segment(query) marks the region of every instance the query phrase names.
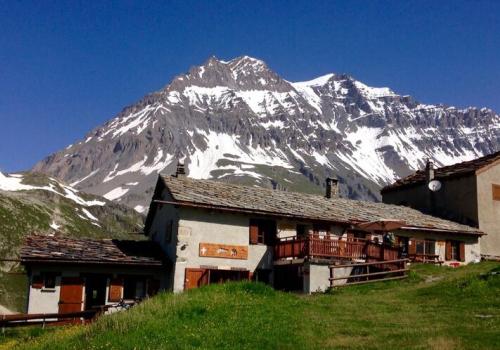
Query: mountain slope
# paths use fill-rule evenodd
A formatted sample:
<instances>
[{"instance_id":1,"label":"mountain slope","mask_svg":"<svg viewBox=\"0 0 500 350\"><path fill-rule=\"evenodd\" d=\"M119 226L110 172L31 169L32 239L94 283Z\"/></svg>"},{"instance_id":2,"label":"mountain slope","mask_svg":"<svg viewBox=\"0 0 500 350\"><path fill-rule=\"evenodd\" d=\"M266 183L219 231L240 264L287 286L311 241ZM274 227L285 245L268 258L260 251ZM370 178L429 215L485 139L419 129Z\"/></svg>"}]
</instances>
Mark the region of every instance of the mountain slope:
<instances>
[{"instance_id":1,"label":"mountain slope","mask_svg":"<svg viewBox=\"0 0 500 350\"><path fill-rule=\"evenodd\" d=\"M133 210L94 195L85 194L74 189L42 174L29 173L5 175L0 172L0 256L6 259L14 259L25 235L33 231L51 234L60 234L77 237L130 237L132 232L141 232L143 217ZM2 263L0 270L7 270L15 264ZM140 235L133 235L140 238Z\"/></svg>"},{"instance_id":2,"label":"mountain slope","mask_svg":"<svg viewBox=\"0 0 500 350\"><path fill-rule=\"evenodd\" d=\"M178 159L185 162L189 177L210 178L295 190L321 193L325 177L337 174L342 184L341 193L350 197L377 200L380 187L423 166L426 158L432 158L437 165L444 165L477 157L500 149L500 116L489 109L468 108L463 110L440 105L424 105L407 96L401 96L386 88L372 88L346 75L329 74L307 82L290 83L273 72L264 62L244 55L229 62L211 58L201 66L191 68L188 73L177 76L169 85L126 108L112 120L93 130L81 141L48 157L35 165L34 170L57 177L81 189L128 205L141 212L146 210L158 172L173 172Z\"/></svg>"}]
</instances>

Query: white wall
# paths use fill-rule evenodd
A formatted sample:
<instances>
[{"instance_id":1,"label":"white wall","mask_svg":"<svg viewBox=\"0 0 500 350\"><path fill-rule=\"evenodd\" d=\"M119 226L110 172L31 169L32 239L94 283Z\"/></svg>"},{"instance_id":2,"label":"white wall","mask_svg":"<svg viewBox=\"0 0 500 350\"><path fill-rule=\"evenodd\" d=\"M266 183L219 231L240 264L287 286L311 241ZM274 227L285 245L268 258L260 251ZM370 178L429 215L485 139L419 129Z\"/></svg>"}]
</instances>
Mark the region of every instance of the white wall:
<instances>
[{"instance_id":1,"label":"white wall","mask_svg":"<svg viewBox=\"0 0 500 350\"><path fill-rule=\"evenodd\" d=\"M28 313L58 313L59 309L60 287L62 277L78 277L82 274L94 273L99 274L106 274L110 276L125 275L134 275L152 277L160 280L160 284L164 289L165 281L165 272L159 269L150 270L146 268L130 267L113 267L99 266L93 267L85 266L77 267L79 266L51 265L46 266L40 265L31 268L30 279L30 284L28 294ZM56 287L53 289L39 289L33 288L31 282L32 276L41 274L44 272L53 272L57 274L56 281ZM109 293L109 285L110 279L108 277L106 289L106 305L117 303L108 301ZM82 294L82 311L85 304L85 285Z\"/></svg>"},{"instance_id":2,"label":"white wall","mask_svg":"<svg viewBox=\"0 0 500 350\"><path fill-rule=\"evenodd\" d=\"M435 240L435 253L439 255L439 260L444 262L445 266L451 263L456 263L456 261L446 261L445 248L446 250L446 240L455 240L465 242L465 261L460 263L466 264L480 260L480 244L477 236L459 235L459 234L439 232L434 233L427 231L415 231L395 230L395 235L408 237L418 239Z\"/></svg>"},{"instance_id":3,"label":"white wall","mask_svg":"<svg viewBox=\"0 0 500 350\"><path fill-rule=\"evenodd\" d=\"M248 270L253 272L256 268L273 268L272 248L264 245L249 245L249 217L245 215L204 210L205 209L181 208L179 212L179 225L177 236L176 262L175 266L173 291L179 292L184 289L185 268L198 268L202 266L211 266L221 269L239 268ZM235 259L204 257L199 256L199 243L215 243L244 246L248 247L248 259Z\"/></svg>"},{"instance_id":4,"label":"white wall","mask_svg":"<svg viewBox=\"0 0 500 350\"><path fill-rule=\"evenodd\" d=\"M322 264L307 262L304 266L304 275L303 292L308 294L318 292L323 292L330 288L330 271L329 264ZM347 267L345 268L338 268L334 269L334 278L341 277L345 277L350 275L352 271L352 267ZM347 279L343 280L338 280L334 281L334 286L338 286L347 283Z\"/></svg>"}]
</instances>

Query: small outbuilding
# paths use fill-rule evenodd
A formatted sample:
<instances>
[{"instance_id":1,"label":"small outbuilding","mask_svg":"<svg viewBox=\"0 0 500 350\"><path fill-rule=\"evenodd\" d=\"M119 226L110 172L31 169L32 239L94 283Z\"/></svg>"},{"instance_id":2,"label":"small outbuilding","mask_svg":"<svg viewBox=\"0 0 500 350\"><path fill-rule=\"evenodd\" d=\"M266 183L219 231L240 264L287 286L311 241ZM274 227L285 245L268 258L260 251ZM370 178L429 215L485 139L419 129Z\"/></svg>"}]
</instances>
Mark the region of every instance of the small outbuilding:
<instances>
[{"instance_id":1,"label":"small outbuilding","mask_svg":"<svg viewBox=\"0 0 500 350\"><path fill-rule=\"evenodd\" d=\"M27 313L59 313L83 311L102 306L115 304L122 300L132 301L156 294L158 290L165 287L165 277L168 273L169 265L165 255L158 244L152 241L76 239L65 237L37 235L28 236L20 254L21 260L27 271L29 280Z\"/></svg>"}]
</instances>

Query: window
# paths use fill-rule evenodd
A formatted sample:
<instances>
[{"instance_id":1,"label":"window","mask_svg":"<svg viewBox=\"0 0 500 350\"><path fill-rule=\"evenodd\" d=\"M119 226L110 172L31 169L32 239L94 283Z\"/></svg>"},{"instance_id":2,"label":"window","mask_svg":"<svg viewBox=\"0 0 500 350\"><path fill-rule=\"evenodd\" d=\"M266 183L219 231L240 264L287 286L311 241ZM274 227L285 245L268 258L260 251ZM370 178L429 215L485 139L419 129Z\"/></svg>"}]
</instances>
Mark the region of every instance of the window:
<instances>
[{"instance_id":1,"label":"window","mask_svg":"<svg viewBox=\"0 0 500 350\"><path fill-rule=\"evenodd\" d=\"M305 236L307 233L307 226L303 224L297 224L296 227L296 232L297 236Z\"/></svg>"},{"instance_id":2,"label":"window","mask_svg":"<svg viewBox=\"0 0 500 350\"><path fill-rule=\"evenodd\" d=\"M465 261L465 244L464 242L456 241L446 241L446 249L445 253L446 257L446 260Z\"/></svg>"},{"instance_id":3,"label":"window","mask_svg":"<svg viewBox=\"0 0 500 350\"><path fill-rule=\"evenodd\" d=\"M435 241L425 240L417 240L415 241L416 245L416 254L419 255L434 255L435 253Z\"/></svg>"},{"instance_id":4,"label":"window","mask_svg":"<svg viewBox=\"0 0 500 350\"><path fill-rule=\"evenodd\" d=\"M173 220L169 220L167 223L166 228L164 239L164 243L167 244L171 243L172 239L173 231Z\"/></svg>"},{"instance_id":5,"label":"window","mask_svg":"<svg viewBox=\"0 0 500 350\"><path fill-rule=\"evenodd\" d=\"M313 233L316 235L324 236L328 234L329 234L330 228L330 226L326 224L320 223L316 223L314 224L313 225Z\"/></svg>"},{"instance_id":6,"label":"window","mask_svg":"<svg viewBox=\"0 0 500 350\"><path fill-rule=\"evenodd\" d=\"M145 281L143 278L131 277L125 277L123 285L123 299L129 300L139 298L143 298L145 295Z\"/></svg>"},{"instance_id":7,"label":"window","mask_svg":"<svg viewBox=\"0 0 500 350\"><path fill-rule=\"evenodd\" d=\"M56 285L56 274L54 273L44 273L43 276L43 288L46 289L55 289Z\"/></svg>"},{"instance_id":8,"label":"window","mask_svg":"<svg viewBox=\"0 0 500 350\"><path fill-rule=\"evenodd\" d=\"M249 227L249 238L250 244L260 244L273 245L276 235L276 222L272 220L255 219L251 219Z\"/></svg>"}]
</instances>

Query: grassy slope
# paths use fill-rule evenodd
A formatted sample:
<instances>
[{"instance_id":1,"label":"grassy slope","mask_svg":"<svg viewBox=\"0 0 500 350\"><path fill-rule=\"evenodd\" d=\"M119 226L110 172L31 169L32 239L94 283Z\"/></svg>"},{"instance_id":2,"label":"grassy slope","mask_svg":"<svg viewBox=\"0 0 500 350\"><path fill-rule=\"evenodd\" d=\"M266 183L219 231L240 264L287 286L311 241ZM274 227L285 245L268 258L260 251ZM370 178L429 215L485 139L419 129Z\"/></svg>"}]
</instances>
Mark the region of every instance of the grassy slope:
<instances>
[{"instance_id":1,"label":"grassy slope","mask_svg":"<svg viewBox=\"0 0 500 350\"><path fill-rule=\"evenodd\" d=\"M17 258L17 254L25 236L32 232L54 232L49 225L54 220L61 226L59 230L62 234L74 237L115 238L142 239L141 235L131 235L130 232L141 231L143 224L143 217L132 209L108 201L100 197L85 194L80 192L79 195L86 200L97 200L106 202L105 206L96 206L84 207L67 198L48 191L36 189L27 191L5 192L0 191L0 258ZM25 278L16 274L12 275L6 272L10 271L19 272L18 264L0 262L0 304L14 310L21 311L25 303ZM65 193L58 183L41 174L25 173L23 183L40 186L48 186L50 182L58 192ZM82 207L99 219L100 227L85 218ZM14 289L13 286L22 286L22 289Z\"/></svg>"},{"instance_id":2,"label":"grassy slope","mask_svg":"<svg viewBox=\"0 0 500 350\"><path fill-rule=\"evenodd\" d=\"M500 263L482 263L457 269L442 268L431 266L415 266L410 279L406 280L346 288L326 294L303 296L278 292L260 284L242 283L211 286L179 295L162 294L143 303L130 311L101 318L91 326L78 326L46 331L41 336L39 330L13 331L4 338L4 348L37 349L123 349L229 348L256 349L294 349L298 348L317 349L331 348L374 349L495 349L500 343L500 275L479 279L479 273L495 270L500 271Z\"/></svg>"}]
</instances>

